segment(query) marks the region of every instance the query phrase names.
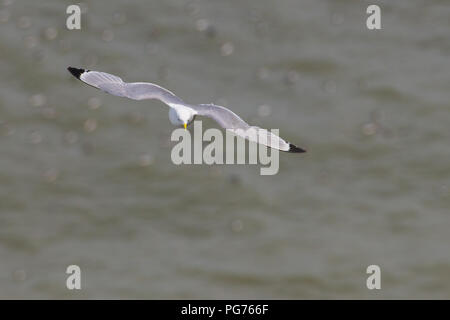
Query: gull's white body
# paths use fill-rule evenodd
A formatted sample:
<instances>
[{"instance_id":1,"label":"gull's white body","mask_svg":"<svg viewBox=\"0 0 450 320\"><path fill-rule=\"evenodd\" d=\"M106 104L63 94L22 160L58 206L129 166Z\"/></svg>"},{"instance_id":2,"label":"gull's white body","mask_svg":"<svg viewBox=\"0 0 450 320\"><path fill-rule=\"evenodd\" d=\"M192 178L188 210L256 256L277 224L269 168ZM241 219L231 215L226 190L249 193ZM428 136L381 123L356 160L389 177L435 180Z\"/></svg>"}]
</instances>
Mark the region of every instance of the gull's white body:
<instances>
[{"instance_id":1,"label":"gull's white body","mask_svg":"<svg viewBox=\"0 0 450 320\"><path fill-rule=\"evenodd\" d=\"M237 115L230 110L224 107L211 104L190 105L185 103L170 91L155 84L143 82L129 83L124 82L121 78L107 73L74 68L70 67L67 69L77 78L87 84L111 94L136 100L151 99L157 99L165 103L170 107L169 114L169 119L171 123L177 126L182 125L186 126L191 123L196 115L205 116L213 119L223 128L251 141L263 144L270 147L283 151L299 153L306 151L286 141L274 134L264 129L249 125Z\"/></svg>"}]
</instances>

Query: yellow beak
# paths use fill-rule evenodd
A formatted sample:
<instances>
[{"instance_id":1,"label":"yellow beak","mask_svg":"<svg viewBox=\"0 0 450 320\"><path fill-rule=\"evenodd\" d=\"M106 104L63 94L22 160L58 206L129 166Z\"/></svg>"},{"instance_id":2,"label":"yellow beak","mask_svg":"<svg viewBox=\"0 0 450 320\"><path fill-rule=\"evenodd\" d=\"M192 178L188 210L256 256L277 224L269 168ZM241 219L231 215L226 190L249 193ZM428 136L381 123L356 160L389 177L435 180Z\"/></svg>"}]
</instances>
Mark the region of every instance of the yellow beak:
<instances>
[{"instance_id":1,"label":"yellow beak","mask_svg":"<svg viewBox=\"0 0 450 320\"><path fill-rule=\"evenodd\" d=\"M187 123L184 123L184 127L186 131L187 129Z\"/></svg>"}]
</instances>

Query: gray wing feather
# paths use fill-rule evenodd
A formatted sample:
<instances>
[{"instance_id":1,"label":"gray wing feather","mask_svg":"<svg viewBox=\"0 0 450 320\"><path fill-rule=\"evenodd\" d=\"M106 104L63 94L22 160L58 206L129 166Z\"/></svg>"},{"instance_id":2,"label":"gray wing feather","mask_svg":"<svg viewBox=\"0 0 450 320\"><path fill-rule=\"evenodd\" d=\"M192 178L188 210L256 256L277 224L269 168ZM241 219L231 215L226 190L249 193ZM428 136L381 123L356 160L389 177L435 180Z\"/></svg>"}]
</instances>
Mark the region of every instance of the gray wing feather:
<instances>
[{"instance_id":1,"label":"gray wing feather","mask_svg":"<svg viewBox=\"0 0 450 320\"><path fill-rule=\"evenodd\" d=\"M185 103L183 101L170 91L155 84L142 82L137 83L125 83L125 90L129 98L137 100L150 99L158 99L168 104L179 104L184 105Z\"/></svg>"},{"instance_id":2,"label":"gray wing feather","mask_svg":"<svg viewBox=\"0 0 450 320\"><path fill-rule=\"evenodd\" d=\"M194 105L190 107L197 111L198 115L202 115L211 118L217 122L220 126L226 129L242 129L244 130L249 128L250 126L243 120L237 115L233 112L225 107L212 104L202 104L198 105Z\"/></svg>"},{"instance_id":3,"label":"gray wing feather","mask_svg":"<svg viewBox=\"0 0 450 320\"><path fill-rule=\"evenodd\" d=\"M80 80L94 87L113 95L118 96L125 97L136 100L151 99L157 99L169 105L174 104L184 104L183 101L170 91L155 84L143 82L129 83L124 82L121 78L107 73L95 71L87 71L83 70L79 77Z\"/></svg>"},{"instance_id":4,"label":"gray wing feather","mask_svg":"<svg viewBox=\"0 0 450 320\"><path fill-rule=\"evenodd\" d=\"M201 104L192 106L193 109L197 111L199 115L205 116L211 118L217 122L220 126L236 135L253 142L259 143L270 147L284 151L290 151L290 144L274 134L264 129L255 126L251 126L248 124L232 111L224 107L212 104Z\"/></svg>"}]
</instances>

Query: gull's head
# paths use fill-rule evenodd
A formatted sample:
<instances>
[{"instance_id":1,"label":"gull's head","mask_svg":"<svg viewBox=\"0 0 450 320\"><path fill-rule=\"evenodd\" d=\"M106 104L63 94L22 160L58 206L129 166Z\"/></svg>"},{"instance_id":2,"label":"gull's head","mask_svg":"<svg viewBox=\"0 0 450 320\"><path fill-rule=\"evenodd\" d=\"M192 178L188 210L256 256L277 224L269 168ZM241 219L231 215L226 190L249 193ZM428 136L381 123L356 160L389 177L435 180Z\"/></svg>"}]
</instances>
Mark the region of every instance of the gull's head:
<instances>
[{"instance_id":1,"label":"gull's head","mask_svg":"<svg viewBox=\"0 0 450 320\"><path fill-rule=\"evenodd\" d=\"M177 126L182 126L186 129L189 124L189 123L193 121L195 115L195 111L188 108L171 108L169 111L169 119L171 123Z\"/></svg>"},{"instance_id":2,"label":"gull's head","mask_svg":"<svg viewBox=\"0 0 450 320\"><path fill-rule=\"evenodd\" d=\"M176 109L176 120L174 124L179 125L183 125L184 128L187 129L188 124L193 120L194 114L190 109L184 108L183 109L179 108L181 109Z\"/></svg>"},{"instance_id":3,"label":"gull's head","mask_svg":"<svg viewBox=\"0 0 450 320\"><path fill-rule=\"evenodd\" d=\"M178 110L178 112L177 113L180 121L183 125L185 130L187 130L187 125L192 121L193 115L189 110L183 109L182 110Z\"/></svg>"}]
</instances>

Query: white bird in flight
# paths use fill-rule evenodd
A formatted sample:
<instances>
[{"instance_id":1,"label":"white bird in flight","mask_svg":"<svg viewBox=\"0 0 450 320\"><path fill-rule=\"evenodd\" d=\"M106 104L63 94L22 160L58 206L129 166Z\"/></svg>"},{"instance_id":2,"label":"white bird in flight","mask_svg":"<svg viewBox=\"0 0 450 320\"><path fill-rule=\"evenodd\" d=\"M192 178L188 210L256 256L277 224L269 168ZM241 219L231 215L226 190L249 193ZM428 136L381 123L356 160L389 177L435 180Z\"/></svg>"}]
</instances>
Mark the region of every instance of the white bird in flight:
<instances>
[{"instance_id":1,"label":"white bird in flight","mask_svg":"<svg viewBox=\"0 0 450 320\"><path fill-rule=\"evenodd\" d=\"M297 153L307 152L306 151L286 141L265 129L249 125L237 115L233 112L225 107L212 104L206 104L192 105L184 102L170 91L155 84L144 82L126 83L120 77L106 73L70 67L67 67L68 71L75 77L83 82L96 88L116 96L125 97L135 100L153 99L157 99L170 106L169 117L170 122L175 125L183 125L186 130L188 124L192 122L195 116L205 116L213 119L223 128L251 141L259 143L283 151ZM256 129L256 135L246 134L250 129Z\"/></svg>"}]
</instances>

